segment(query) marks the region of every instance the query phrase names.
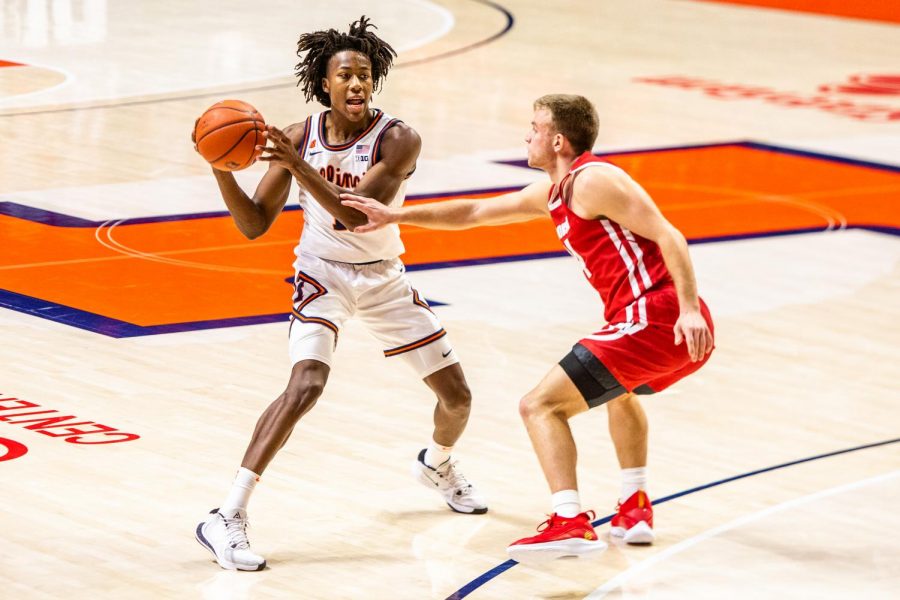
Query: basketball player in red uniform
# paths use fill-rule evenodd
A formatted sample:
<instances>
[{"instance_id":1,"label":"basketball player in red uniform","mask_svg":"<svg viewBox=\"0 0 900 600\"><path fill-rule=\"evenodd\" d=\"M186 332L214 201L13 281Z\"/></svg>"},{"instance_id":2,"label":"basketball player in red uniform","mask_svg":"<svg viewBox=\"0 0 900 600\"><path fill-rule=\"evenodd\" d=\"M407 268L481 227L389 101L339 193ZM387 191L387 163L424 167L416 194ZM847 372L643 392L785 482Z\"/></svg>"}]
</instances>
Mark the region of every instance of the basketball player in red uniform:
<instances>
[{"instance_id":1,"label":"basketball player in red uniform","mask_svg":"<svg viewBox=\"0 0 900 600\"><path fill-rule=\"evenodd\" d=\"M509 556L521 562L535 562L569 555L584 556L605 550L592 526L593 511L583 512L577 489L575 444L567 420L592 407L608 404L609 427L623 474L622 491L610 534L630 543L644 544L653 542L653 511L646 492L647 420L636 396L658 392L703 366L713 348L713 324L707 307L699 297L685 238L660 212L648 194L622 170L593 156L590 152L598 132L598 116L590 102L581 96L547 95L535 101L532 126L526 138L529 165L546 171L551 181L532 184L519 191L488 200L459 200L397 209L361 197L342 193L343 204L366 213L370 222L354 231L369 232L388 224L405 223L440 229L461 229L484 225L497 225L550 216L563 246L580 262L585 276L604 302L606 326L582 339L520 402L520 412L552 493L553 513L536 536L520 539L508 547Z\"/></svg>"}]
</instances>

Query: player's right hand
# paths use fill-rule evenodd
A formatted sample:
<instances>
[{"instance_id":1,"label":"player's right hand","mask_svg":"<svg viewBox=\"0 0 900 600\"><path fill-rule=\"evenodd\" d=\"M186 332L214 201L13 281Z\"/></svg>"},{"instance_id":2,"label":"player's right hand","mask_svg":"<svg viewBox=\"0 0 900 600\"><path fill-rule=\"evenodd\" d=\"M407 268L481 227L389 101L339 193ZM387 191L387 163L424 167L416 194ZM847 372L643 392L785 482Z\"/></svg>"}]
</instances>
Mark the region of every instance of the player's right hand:
<instances>
[{"instance_id":1,"label":"player's right hand","mask_svg":"<svg viewBox=\"0 0 900 600\"><path fill-rule=\"evenodd\" d=\"M699 310L682 310L674 326L674 345L680 345L683 340L686 344L688 353L692 362L700 361L704 356L713 350L714 346L713 336L708 325Z\"/></svg>"},{"instance_id":2,"label":"player's right hand","mask_svg":"<svg viewBox=\"0 0 900 600\"><path fill-rule=\"evenodd\" d=\"M355 233L365 233L377 230L393 222L393 214L390 208L379 202L371 198L356 195L348 193L341 193L340 196L342 205L358 210L366 215L368 219L367 223L351 230Z\"/></svg>"}]
</instances>

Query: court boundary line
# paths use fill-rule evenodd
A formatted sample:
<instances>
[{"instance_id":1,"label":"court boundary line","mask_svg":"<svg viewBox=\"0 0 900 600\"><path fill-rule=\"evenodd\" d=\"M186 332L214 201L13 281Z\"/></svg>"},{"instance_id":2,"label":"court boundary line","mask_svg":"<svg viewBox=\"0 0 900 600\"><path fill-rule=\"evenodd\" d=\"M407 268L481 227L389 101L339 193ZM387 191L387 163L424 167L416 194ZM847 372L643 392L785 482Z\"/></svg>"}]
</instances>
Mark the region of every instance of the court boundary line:
<instances>
[{"instance_id":1,"label":"court boundary line","mask_svg":"<svg viewBox=\"0 0 900 600\"><path fill-rule=\"evenodd\" d=\"M7 216L54 227L73 228L95 228L111 221L121 221L121 225L129 226L133 225L230 217L230 212L226 210L126 218L122 219L118 218L94 220L22 204L11 201L0 201L0 215ZM454 192L442 192L407 195L405 202L412 203L432 200L501 194L520 190L523 186L505 186L489 188L479 188ZM298 204L284 206L282 212L302 211L302 207Z\"/></svg>"},{"instance_id":2,"label":"court boundary line","mask_svg":"<svg viewBox=\"0 0 900 600\"><path fill-rule=\"evenodd\" d=\"M843 164L900 174L900 165L896 165L834 155L751 140L735 140L727 142L704 143L656 147L626 150L609 150L593 154L600 158L651 153L726 147L733 146ZM9 201L0 201L0 214L51 226L64 227L96 227L111 219L93 220ZM430 200L471 197L479 195L498 194L521 190L524 186L505 186L407 195L406 202L412 203ZM129 225L209 218L227 217L231 214L227 210L127 218L123 220ZM526 158L488 161L498 164L528 168ZM285 212L302 210L297 204L283 207ZM884 227L873 223L872 227Z\"/></svg>"},{"instance_id":3,"label":"court boundary line","mask_svg":"<svg viewBox=\"0 0 900 600\"><path fill-rule=\"evenodd\" d=\"M289 318L290 312L145 326L136 324L0 288L0 307L6 308L115 338L123 338L279 322ZM733 146L797 156L892 172L900 174L900 166L891 165L785 147L749 140L659 147L619 151L606 151L597 156L624 155ZM0 204L0 214L55 227L96 228L110 220L95 221L3 200ZM561 249L556 251L411 264L406 264L407 272L482 265L562 257L568 254ZM687 239L690 244L702 244L794 235L827 231L830 227L813 227L694 238ZM448 192L426 193L407 196L407 201L411 203L444 198L459 198L498 194L519 190L519 185ZM121 220L123 226L174 221L230 217L228 210L173 215L163 215ZM900 227L873 224L855 223L841 229L858 229L900 237ZM496 163L527 168L527 160L493 160ZM299 204L285 207L285 211L302 210Z\"/></svg>"},{"instance_id":4,"label":"court boundary line","mask_svg":"<svg viewBox=\"0 0 900 600\"><path fill-rule=\"evenodd\" d=\"M273 323L287 321L290 316L289 312L206 320L143 326L58 303L0 288L0 307L114 338L128 338L144 336ZM405 265L408 272L497 264L564 257L569 256L565 250L548 252L478 258ZM825 232L822 228L813 228L704 238L692 238L687 240L690 245L724 242ZM849 226L842 231L857 229L900 237L900 228L864 226ZM434 302L432 306L440 306L448 303Z\"/></svg>"},{"instance_id":5,"label":"court boundary line","mask_svg":"<svg viewBox=\"0 0 900 600\"><path fill-rule=\"evenodd\" d=\"M662 497L651 501L655 505L659 505L675 499L722 485L750 477L813 461L849 453L888 445L900 442L900 437L881 441L830 452L788 462L751 471L691 488ZM487 583L520 563L510 559L484 573L463 586L446 598L446 600L461 600ZM593 527L597 527L610 521L614 515L611 514L592 522Z\"/></svg>"},{"instance_id":6,"label":"court boundary line","mask_svg":"<svg viewBox=\"0 0 900 600\"><path fill-rule=\"evenodd\" d=\"M587 595L583 600L599 600L611 592L622 587L631 578L670 558L706 541L769 516L826 498L894 479L900 476L900 470L894 470L883 474L828 488L799 497L791 499L739 517L686 539L629 567L616 575Z\"/></svg>"},{"instance_id":7,"label":"court boundary line","mask_svg":"<svg viewBox=\"0 0 900 600\"><path fill-rule=\"evenodd\" d=\"M213 98L231 95L282 89L296 86L292 78L290 83L275 83L250 87L230 87L214 92L202 92L191 94L153 98L138 100L128 100L114 101L84 106L72 106L32 111L23 110L18 112L8 112L0 113L0 118L7 117L50 114L88 110L111 109L151 104L158 104L176 101L194 100L202 98ZM407 62L396 63L393 67L395 69L435 62L453 56L464 53L490 43L507 34L513 27L515 23L515 17L508 9L491 0L469 0L499 11L506 18L506 22L501 30L485 38L461 47L431 56Z\"/></svg>"}]
</instances>

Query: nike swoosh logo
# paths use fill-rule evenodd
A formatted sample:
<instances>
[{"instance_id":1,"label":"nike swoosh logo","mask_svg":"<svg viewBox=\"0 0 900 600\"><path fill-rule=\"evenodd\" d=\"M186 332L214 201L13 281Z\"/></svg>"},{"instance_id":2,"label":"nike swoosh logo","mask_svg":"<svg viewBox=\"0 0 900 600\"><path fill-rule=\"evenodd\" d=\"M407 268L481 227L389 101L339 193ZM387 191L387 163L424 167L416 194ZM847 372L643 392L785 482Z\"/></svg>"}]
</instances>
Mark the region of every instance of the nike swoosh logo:
<instances>
[{"instance_id":1,"label":"nike swoosh logo","mask_svg":"<svg viewBox=\"0 0 900 600\"><path fill-rule=\"evenodd\" d=\"M451 349L446 352L447 353L442 353L442 357L446 358L447 357L451 354L453 350Z\"/></svg>"},{"instance_id":2,"label":"nike swoosh logo","mask_svg":"<svg viewBox=\"0 0 900 600\"><path fill-rule=\"evenodd\" d=\"M321 151L310 152L309 155L309 156L313 156L322 153L323 151L319 150Z\"/></svg>"}]
</instances>

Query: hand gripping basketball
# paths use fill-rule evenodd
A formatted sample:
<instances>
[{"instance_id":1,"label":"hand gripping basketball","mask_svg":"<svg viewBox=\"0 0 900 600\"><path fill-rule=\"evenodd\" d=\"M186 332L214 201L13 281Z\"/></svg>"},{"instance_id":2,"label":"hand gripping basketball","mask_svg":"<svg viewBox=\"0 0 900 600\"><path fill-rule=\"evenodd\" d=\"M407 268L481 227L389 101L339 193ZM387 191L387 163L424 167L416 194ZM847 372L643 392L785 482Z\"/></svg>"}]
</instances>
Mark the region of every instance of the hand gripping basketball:
<instances>
[{"instance_id":1,"label":"hand gripping basketball","mask_svg":"<svg viewBox=\"0 0 900 600\"><path fill-rule=\"evenodd\" d=\"M256 161L261 152L256 146L264 142L263 134L266 128L265 122L261 114L250 104L237 100L225 100L215 104L208 109L197 119L191 136L197 151L216 169L226 171L235 171L247 168Z\"/></svg>"},{"instance_id":2,"label":"hand gripping basketball","mask_svg":"<svg viewBox=\"0 0 900 600\"><path fill-rule=\"evenodd\" d=\"M297 149L288 135L281 130L269 124L262 135L261 145L257 146L257 150L263 153L258 160L274 163L290 171L297 167L300 160ZM267 141L271 145L265 145Z\"/></svg>"}]
</instances>

